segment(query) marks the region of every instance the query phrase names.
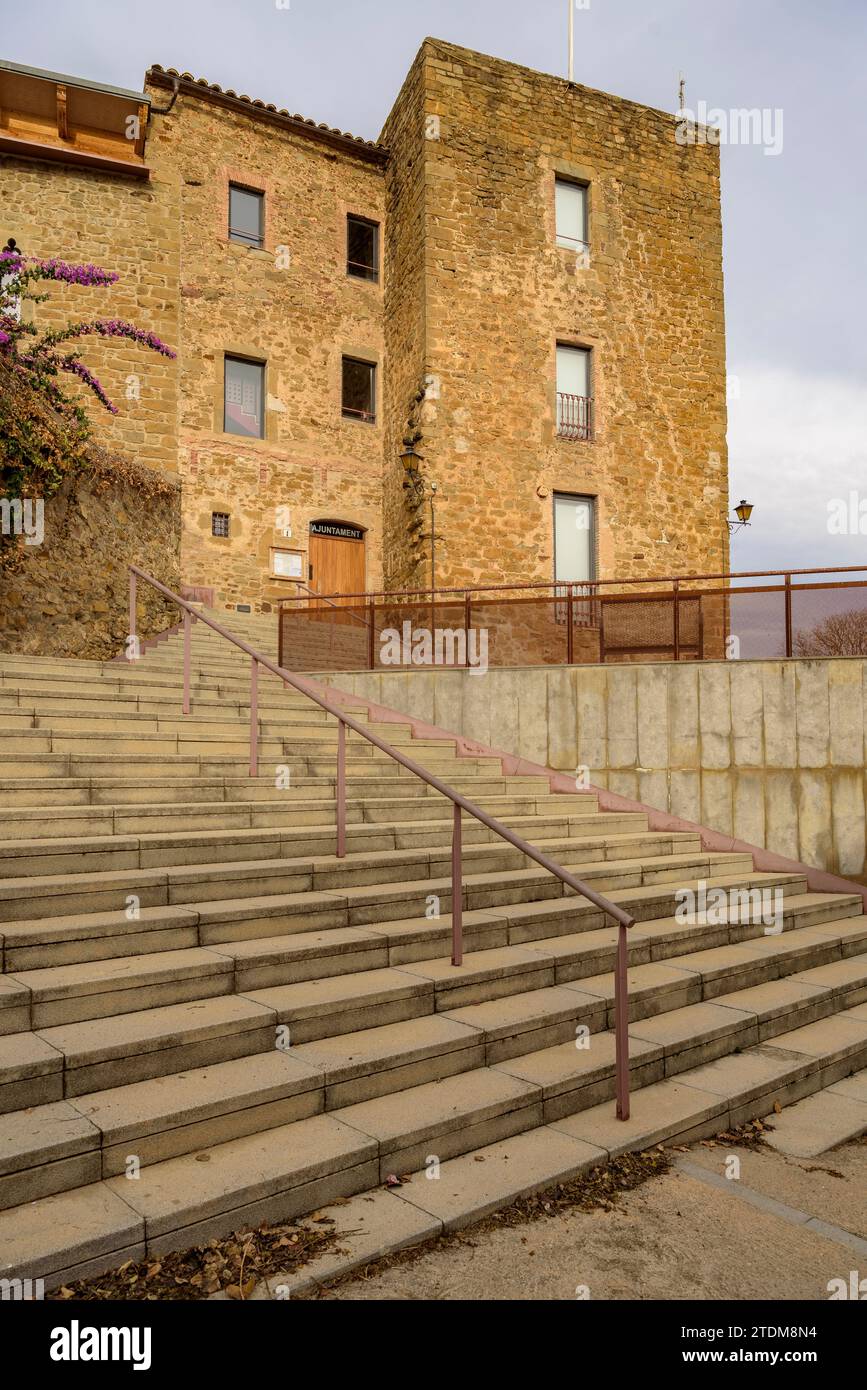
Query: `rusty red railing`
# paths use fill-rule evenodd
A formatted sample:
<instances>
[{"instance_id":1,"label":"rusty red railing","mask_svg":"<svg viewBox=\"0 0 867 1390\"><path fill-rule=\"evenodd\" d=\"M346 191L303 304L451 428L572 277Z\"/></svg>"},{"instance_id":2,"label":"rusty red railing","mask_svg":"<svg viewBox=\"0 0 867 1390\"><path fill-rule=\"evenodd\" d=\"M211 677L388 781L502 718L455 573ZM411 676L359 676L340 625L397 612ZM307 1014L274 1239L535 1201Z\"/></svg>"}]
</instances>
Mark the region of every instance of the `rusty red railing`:
<instances>
[{"instance_id":1,"label":"rusty red railing","mask_svg":"<svg viewBox=\"0 0 867 1390\"><path fill-rule=\"evenodd\" d=\"M593 436L593 398L557 391L557 437L573 440L591 440Z\"/></svg>"},{"instance_id":2,"label":"rusty red railing","mask_svg":"<svg viewBox=\"0 0 867 1390\"><path fill-rule=\"evenodd\" d=\"M305 590L306 594L312 599L334 609L340 610L344 606L331 597L323 595L301 581L295 580L299 587ZM355 614L351 607L346 610L350 619L367 628L368 623L366 619ZM277 603L285 601L281 598Z\"/></svg>"},{"instance_id":3,"label":"rusty red railing","mask_svg":"<svg viewBox=\"0 0 867 1390\"><path fill-rule=\"evenodd\" d=\"M867 655L867 566L837 568L595 580L578 583L540 583L331 595L340 600L339 616L315 608L300 594L278 600L280 640L302 657L305 670L368 670L413 664L412 659L394 659L393 644L385 648L385 632L434 628L462 638L436 665L469 666L470 634L485 631L487 666L589 664L620 662ZM353 635L344 631L354 616L360 630Z\"/></svg>"},{"instance_id":4,"label":"rusty red railing","mask_svg":"<svg viewBox=\"0 0 867 1390\"><path fill-rule=\"evenodd\" d=\"M346 855L346 730L353 731L453 803L451 895L452 911L452 964L458 968L463 963L463 891L461 814L468 814L561 881L563 885L589 901L618 926L615 971L615 1053L616 1111L618 1119L629 1119L628 990L628 955L627 930L634 925L634 918L622 908L601 895L449 785L372 732L316 690L307 681L267 657L136 566L129 565L129 659L133 661L137 652L137 579L142 580L180 608L184 616L183 675L183 714L190 714L191 658L191 630L193 622L201 622L250 657L250 743L249 776L258 776L258 677L259 667L307 697L338 721L336 788L336 852L339 859Z\"/></svg>"}]
</instances>

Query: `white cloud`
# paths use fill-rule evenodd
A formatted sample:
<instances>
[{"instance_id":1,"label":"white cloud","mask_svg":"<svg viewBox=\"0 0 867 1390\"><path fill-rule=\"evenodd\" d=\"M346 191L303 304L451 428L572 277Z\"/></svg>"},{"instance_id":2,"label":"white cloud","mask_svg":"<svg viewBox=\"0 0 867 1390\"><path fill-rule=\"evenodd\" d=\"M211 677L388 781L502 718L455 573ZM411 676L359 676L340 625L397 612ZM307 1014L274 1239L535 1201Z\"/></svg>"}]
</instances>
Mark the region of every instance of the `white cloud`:
<instances>
[{"instance_id":1,"label":"white cloud","mask_svg":"<svg viewBox=\"0 0 867 1390\"><path fill-rule=\"evenodd\" d=\"M850 379L808 375L786 368L773 369L759 365L733 365L731 376L738 377L739 397L729 401L729 447L730 495L733 503L743 496L755 504L752 529L734 537L732 569L769 568L867 564L867 536L834 536L828 530L829 503L855 491L867 501L867 390Z\"/></svg>"}]
</instances>

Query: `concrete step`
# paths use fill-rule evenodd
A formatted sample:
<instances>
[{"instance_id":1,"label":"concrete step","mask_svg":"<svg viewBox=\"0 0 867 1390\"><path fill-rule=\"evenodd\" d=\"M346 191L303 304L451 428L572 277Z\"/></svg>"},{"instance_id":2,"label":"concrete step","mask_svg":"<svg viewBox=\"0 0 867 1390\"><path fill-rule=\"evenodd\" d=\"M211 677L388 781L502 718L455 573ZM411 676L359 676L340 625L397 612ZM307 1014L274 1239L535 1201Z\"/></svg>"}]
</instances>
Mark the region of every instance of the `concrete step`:
<instances>
[{"instance_id":1,"label":"concrete step","mask_svg":"<svg viewBox=\"0 0 867 1390\"><path fill-rule=\"evenodd\" d=\"M107 776L87 774L79 765L75 772L52 777L28 776L0 777L0 806L73 804L142 805L172 801L221 800L232 802L268 800L290 803L326 799L334 806L335 777L294 776L287 786L277 785L276 774L265 775L261 766L258 778L212 770L187 775L181 769L174 775L151 774ZM449 775L449 786L481 805L484 798L506 798L532 793L537 802L548 795L547 779L532 777L516 779ZM419 779L408 776L397 778L359 778L347 783L347 797L435 798L442 815L442 794Z\"/></svg>"},{"instance_id":2,"label":"concrete step","mask_svg":"<svg viewBox=\"0 0 867 1390\"><path fill-rule=\"evenodd\" d=\"M137 917L112 911L7 922L2 929L3 966L9 972L200 946L221 947L227 943L248 943L251 970L257 950L269 959L284 946L290 960L297 960L295 936L354 928L372 932L387 942L389 963L401 964L450 952L451 920L448 910L431 919L430 882L421 884L414 917L383 916L370 911L370 890L360 889L354 893L306 892L166 907L142 907ZM468 944L515 945L608 929L603 914L584 899L570 894L535 900L515 891L513 902L498 892L498 906L487 904L489 877L480 876L480 883L465 885L464 928ZM754 933L750 924L754 915L739 913L734 923L691 929L672 920L677 888L664 882L611 894L613 900L627 907L642 925L632 933L633 954L641 947L652 960L677 952L685 934L692 932L707 945L723 944ZM711 884L733 889L780 889L785 926L859 914L862 902L857 896L828 895L826 902L802 901L804 884L796 875L753 875L714 879ZM396 893L388 904L393 914L413 905Z\"/></svg>"},{"instance_id":3,"label":"concrete step","mask_svg":"<svg viewBox=\"0 0 867 1390\"><path fill-rule=\"evenodd\" d=\"M62 661L23 658L25 665L12 672L5 664L0 670L0 691L14 691L20 694L51 695L55 697L97 695L113 692L132 694L145 698L157 693L180 692L183 686L182 665L147 668L139 663L114 662L104 665L89 662L75 668ZM230 693L249 703L250 686L249 665L224 675L193 672L193 692ZM260 688L266 695L278 693L283 700L300 708L310 708L310 696L294 688L260 668Z\"/></svg>"},{"instance_id":4,"label":"concrete step","mask_svg":"<svg viewBox=\"0 0 867 1390\"><path fill-rule=\"evenodd\" d=\"M422 912L431 893L441 898L441 910L451 910L451 858L450 847L352 855L258 860L110 870L0 880L0 923L92 912L117 911L125 914L134 898L134 908L234 900L242 895L259 898L312 891L348 893L357 909L355 924L396 915L406 904ZM657 882L751 871L751 857L690 849L682 853L662 851L644 858L600 860L595 849L583 850L579 841L566 840L554 842L566 868L580 869L582 878L602 892L617 891ZM466 846L464 886L467 905L480 907L533 897L561 897L564 889L560 880L538 866L520 867L528 862L519 850L500 843Z\"/></svg>"},{"instance_id":5,"label":"concrete step","mask_svg":"<svg viewBox=\"0 0 867 1390\"><path fill-rule=\"evenodd\" d=\"M175 1248L195 1232L195 1242L206 1242L218 1231L278 1219L285 1220L333 1199L364 1190L378 1181L377 1142L328 1115L312 1117L218 1146L209 1152L207 1165L191 1155L146 1167L135 1185L123 1176L27 1204L31 1219L28 1232L20 1228L20 1207L3 1214L0 1241L0 1277L17 1268L25 1251L35 1277L43 1277L52 1286L119 1263L119 1257L140 1258L144 1253L146 1227L154 1250ZM129 1201L132 1187L140 1188L133 1210Z\"/></svg>"},{"instance_id":6,"label":"concrete step","mask_svg":"<svg viewBox=\"0 0 867 1390\"><path fill-rule=\"evenodd\" d=\"M332 830L336 823L335 802L310 800L285 807L272 801L227 803L223 799L214 802L198 801L135 806L75 805L54 807L20 806L3 822L3 844L13 850L22 840L55 842L70 835L87 838L153 834L170 835L177 832L206 833L292 827L300 832ZM594 829L606 834L646 831L647 817L639 813L597 813L596 797L576 803L579 809L573 813L570 802L556 797L554 811L537 810L536 798L485 798L479 805L519 833L531 832L537 822L545 831ZM403 825L403 831L409 839L422 827L431 827L431 833L450 832L451 818L443 818L443 802L347 795L347 827ZM485 828L468 816L464 818L464 836L472 836ZM86 790L88 784L82 781L79 790Z\"/></svg>"},{"instance_id":7,"label":"concrete step","mask_svg":"<svg viewBox=\"0 0 867 1390\"><path fill-rule=\"evenodd\" d=\"M780 1153L799 1158L814 1158L845 1143L860 1139L867 1131L867 1068L811 1094L779 1114L773 1111L765 1141Z\"/></svg>"},{"instance_id":8,"label":"concrete step","mask_svg":"<svg viewBox=\"0 0 867 1390\"><path fill-rule=\"evenodd\" d=\"M863 1008L779 1038L780 1052L759 1046L678 1078L651 1083L634 1092L630 1121L617 1122L609 1099L579 1113L445 1161L439 1171L439 1181L432 1182L420 1171L393 1192L371 1191L344 1205L322 1209L341 1234L340 1253L322 1259L290 1276L278 1275L267 1282L299 1292L316 1280L340 1273L342 1269L442 1233L459 1230L522 1197L577 1176L628 1150L637 1151L663 1143L684 1143L714 1134L770 1111L774 1127L783 1128L789 1115L813 1103L797 1096L822 1097L823 1078L847 1072L857 1057L867 1015ZM855 1079L832 1082L825 1090L833 1093L858 1084ZM357 1235L360 1216L369 1214L369 1235ZM789 1107L780 1115L773 1111L774 1101Z\"/></svg>"},{"instance_id":9,"label":"concrete step","mask_svg":"<svg viewBox=\"0 0 867 1390\"><path fill-rule=\"evenodd\" d=\"M61 717L19 711L3 715L0 745L4 758L12 752L37 753L48 739L48 752L91 752L102 742L110 753L117 745L128 747L139 742L143 753L174 743L180 752L187 743L201 743L207 751L225 744L249 747L250 718L207 718L193 713L186 718L181 714L158 716L123 711ZM331 755L337 744L337 721L321 711L324 720L301 718L299 711L290 711L296 718L284 721L279 711L258 720L260 755L274 743L310 755ZM414 737L408 726L363 725L374 734L418 760L456 761L455 744L445 739ZM350 729L347 744L347 758L372 757L385 760L388 756L361 735ZM498 757L459 758L464 763L501 764Z\"/></svg>"},{"instance_id":10,"label":"concrete step","mask_svg":"<svg viewBox=\"0 0 867 1390\"><path fill-rule=\"evenodd\" d=\"M333 858L336 850L336 827L256 828L245 829L102 836L58 839L0 841L0 880L26 875L30 879L46 875L101 873L116 869L167 867L194 864L218 864L224 860L268 861L277 858L293 859L304 853ZM584 818L583 834L571 834L568 816L560 824L534 820L525 828L532 832L535 845L554 858L564 848L586 856L587 861L659 857L674 844L683 852L699 850L699 837L685 831L664 839L654 832L606 831L603 817ZM450 850L451 822L423 822L411 829L385 825L347 827L347 860L366 855L372 868L382 861L378 856L404 851L443 861ZM464 816L466 834L462 836L469 868L482 853L478 846L492 846L492 853L503 853L502 866L521 862L520 855L474 817Z\"/></svg>"},{"instance_id":11,"label":"concrete step","mask_svg":"<svg viewBox=\"0 0 867 1390\"><path fill-rule=\"evenodd\" d=\"M143 1165L295 1121L323 1111L323 1078L287 1053L272 1051L40 1106L23 1117L15 1112L0 1117L0 1209L127 1172L132 1156Z\"/></svg>"},{"instance_id":12,"label":"concrete step","mask_svg":"<svg viewBox=\"0 0 867 1390\"><path fill-rule=\"evenodd\" d=\"M331 821L335 815L334 779L296 779L284 788L269 777L224 779L216 777L164 778L149 776L132 783L112 778L0 778L0 813L24 810L43 813L67 807L109 808L120 813L119 833L124 833L130 824L124 817L183 816L187 807L220 805L227 815L245 814L251 802L253 816L264 809L298 816L302 825ZM347 786L347 820L361 808L369 820L387 816L397 808L411 810L413 820L443 817L443 797L419 780L407 780L381 788L365 783ZM583 799L570 803L535 786L510 789L505 778L493 791L481 789L492 785L486 780L477 782L471 795L476 804L496 815L492 807L521 808L525 814L559 812L566 804L584 807L594 803Z\"/></svg>"},{"instance_id":13,"label":"concrete step","mask_svg":"<svg viewBox=\"0 0 867 1390\"><path fill-rule=\"evenodd\" d=\"M393 1171L421 1170L430 1155L471 1175L432 1221L459 1220L483 1191L475 1158L520 1145L524 1184L535 1132L549 1135L545 1171L583 1164L650 1125L677 1134L840 1080L867 1056L867 926L862 893L808 893L803 873L756 873L750 854L707 852L696 832L650 832L645 815L600 814L596 797L552 795L547 777L505 777L500 758L457 757L455 741L413 737L411 723L369 723L371 732L401 747L635 916L629 937L630 1061L636 1129L613 1122L615 927L594 907L472 818L464 817L464 965L451 966L451 817L442 797L358 736L348 739L348 856L335 858L336 723L310 699L261 673L258 778L248 777L249 661L198 626L193 639L193 713L180 714L182 641L171 634L136 664L0 660L0 918L0 1276L26 1251L29 1277L62 1278L117 1262L125 1251L155 1253L371 1188ZM648 1092L659 1097L659 1115L644 1110ZM722 888L723 909L700 896Z\"/></svg>"},{"instance_id":14,"label":"concrete step","mask_svg":"<svg viewBox=\"0 0 867 1390\"><path fill-rule=\"evenodd\" d=\"M45 1028L33 1035L35 1045L48 1044L63 1061L62 1096L66 1098L244 1056L274 1050L277 1021L272 1010L253 1001L230 994Z\"/></svg>"},{"instance_id":15,"label":"concrete step","mask_svg":"<svg viewBox=\"0 0 867 1390\"><path fill-rule=\"evenodd\" d=\"M510 946L498 945L467 950L462 967L453 967L448 957L420 957L394 967L381 957L381 944L374 939L364 944L375 960L368 970L362 951L348 971L259 989L244 985L246 996L274 1010L280 1022L288 1025L295 1044L369 1027L370 1011L389 1011L388 1021L397 1022L428 1012L450 1013L474 1004L487 1006L508 996L557 987L577 987L580 1009L602 1029L613 1021L615 937L613 931L600 931ZM867 926L861 922L856 929L847 922L790 930L779 937L742 938L738 944L690 953L688 938L681 940L682 954L665 962L646 961L630 968L630 1018L638 1018L714 998L716 994L773 980L786 974L842 961L867 945ZM250 954L237 953L240 971L250 969ZM844 969L839 988L849 987ZM643 947L635 946L636 958L642 959Z\"/></svg>"},{"instance_id":16,"label":"concrete step","mask_svg":"<svg viewBox=\"0 0 867 1390\"><path fill-rule=\"evenodd\" d=\"M52 735L46 740L36 730L32 749L22 745L29 732L9 739L19 746L3 754L2 766L5 778L75 776L94 778L116 776L129 783L137 772L158 771L161 776L183 777L211 773L239 777L248 774L249 744L244 740L185 738L178 736L149 735L132 739L91 736L93 742L85 747L84 737L65 738ZM260 773L289 769L294 778L333 778L336 774L336 747L326 750L310 741L279 740L260 740L258 752ZM415 761L453 785L501 774L499 759L455 759L449 754L414 751ZM346 757L348 782L362 777L388 781L416 779L418 775L382 753L353 748Z\"/></svg>"},{"instance_id":17,"label":"concrete step","mask_svg":"<svg viewBox=\"0 0 867 1390\"><path fill-rule=\"evenodd\" d=\"M614 1035L605 1029L605 1017L579 991L554 987L292 1047L289 1053L276 1051L36 1107L24 1123L20 1112L0 1121L0 1207L125 1171L131 1153L148 1163L308 1115L391 1095L486 1065L540 1089L546 1124L594 1104L614 1093ZM847 958L844 974L805 972L633 1021L629 1031L633 1090L755 1045L863 1002L867 995L867 954ZM584 1046L575 1042L578 1023L592 1030Z\"/></svg>"},{"instance_id":18,"label":"concrete step","mask_svg":"<svg viewBox=\"0 0 867 1390\"><path fill-rule=\"evenodd\" d=\"M127 1250L157 1254L203 1242L234 1229L276 1219L286 1220L334 1199L377 1186L391 1171L420 1173L432 1153L442 1164L447 1184L412 1181L396 1198L435 1206L438 1219L455 1228L479 1210L479 1184L469 1167L448 1166L466 1153L479 1168L497 1149L544 1124L545 1087L496 1068L479 1068L219 1144L197 1155L189 1154L146 1165L135 1183L119 1176L12 1208L0 1215L0 1275L42 1277L51 1286L116 1264ZM566 1171L574 1171L576 1159L588 1163L658 1143L681 1142L721 1131L773 1106L802 1098L861 1068L867 1055L867 1010L864 1005L776 1036L773 1045L761 1044L708 1063L678 1077L651 1082L635 1090L630 1120L616 1121L609 1101L552 1120L549 1132L576 1141ZM496 1165L485 1181L484 1206L499 1200L490 1183L504 1178L504 1165ZM515 1180L506 1179L502 1201ZM72 1243L67 1233L70 1223L77 1233Z\"/></svg>"},{"instance_id":19,"label":"concrete step","mask_svg":"<svg viewBox=\"0 0 867 1390\"><path fill-rule=\"evenodd\" d=\"M124 719L137 717L171 719L241 720L249 726L250 707L249 698L232 701L207 691L199 691L191 705L191 716L183 716L177 695L173 690L141 697L134 690L124 691L113 690L97 695L83 695L74 688L61 700L54 695L19 695L14 688L0 686L0 706L4 719L28 715L46 719L56 715L65 719L115 718ZM299 724L326 725L331 717L311 700L299 700L292 703L276 688L272 691L262 691L257 705L260 718L292 725ZM410 726L397 724L392 726L398 734Z\"/></svg>"}]
</instances>

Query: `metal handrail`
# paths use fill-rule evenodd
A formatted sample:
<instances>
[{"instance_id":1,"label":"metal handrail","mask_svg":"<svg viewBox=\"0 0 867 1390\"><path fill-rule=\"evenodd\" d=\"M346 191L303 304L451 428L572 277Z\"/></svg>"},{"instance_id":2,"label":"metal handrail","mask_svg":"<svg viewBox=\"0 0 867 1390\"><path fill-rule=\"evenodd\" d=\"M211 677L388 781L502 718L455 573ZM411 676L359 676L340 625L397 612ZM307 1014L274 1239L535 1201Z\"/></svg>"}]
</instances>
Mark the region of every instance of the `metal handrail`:
<instances>
[{"instance_id":1,"label":"metal handrail","mask_svg":"<svg viewBox=\"0 0 867 1390\"><path fill-rule=\"evenodd\" d=\"M136 615L137 577L179 606L184 614L184 715L190 714L191 630L193 621L202 622L251 657L250 746L250 776L258 776L258 666L301 693L338 720L338 757L336 786L337 858L346 857L346 801L345 764L346 728L352 730L453 802L452 868L452 964L459 967L463 962L461 831L461 812L466 812L610 917L619 926L615 975L615 1026L617 1118L629 1119L627 932L636 920L621 907L602 896L442 780L372 732L311 687L310 683L265 656L135 565L129 565L129 660L135 660L138 648Z\"/></svg>"},{"instance_id":2,"label":"metal handrail","mask_svg":"<svg viewBox=\"0 0 867 1390\"><path fill-rule=\"evenodd\" d=\"M403 598L421 596L428 601L444 594L465 594L552 589L569 582L583 585L594 592L581 597L594 597L596 590L606 587L714 581L753 578L771 578L804 575L840 574L861 572L867 574L867 566L848 566L762 571L744 571L701 574L657 575L640 578L589 579L572 581L556 580L454 587L442 587L435 589L401 589L389 591L364 591L348 594L337 594L330 597L366 599L384 598L393 602ZM296 596L280 596L274 601L278 604L301 599ZM772 586L761 586L757 591L772 591Z\"/></svg>"},{"instance_id":3,"label":"metal handrail","mask_svg":"<svg viewBox=\"0 0 867 1390\"><path fill-rule=\"evenodd\" d=\"M356 613L352 609L333 601L331 597L320 594L302 581L295 580L299 587L305 589L308 595L329 605L339 611L343 611L367 629L370 625L369 621ZM282 596L278 599L278 603L297 601L303 601L302 597L297 594L290 596Z\"/></svg>"}]
</instances>

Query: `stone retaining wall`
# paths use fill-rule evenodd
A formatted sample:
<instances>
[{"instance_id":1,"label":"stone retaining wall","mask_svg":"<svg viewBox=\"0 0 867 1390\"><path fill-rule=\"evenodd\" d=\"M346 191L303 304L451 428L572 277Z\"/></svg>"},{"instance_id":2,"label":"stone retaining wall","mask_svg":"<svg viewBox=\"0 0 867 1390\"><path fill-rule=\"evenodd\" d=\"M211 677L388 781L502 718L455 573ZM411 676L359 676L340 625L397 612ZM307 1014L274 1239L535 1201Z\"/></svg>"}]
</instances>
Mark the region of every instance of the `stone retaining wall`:
<instances>
[{"instance_id":1,"label":"stone retaining wall","mask_svg":"<svg viewBox=\"0 0 867 1390\"><path fill-rule=\"evenodd\" d=\"M134 563L178 592L180 580L180 488L176 478L127 464L118 472L106 468L67 476L56 495L45 503L43 543L27 546L21 538L11 568L0 574L0 652L106 659L122 650L128 630L128 563ZM148 585L139 584L139 633L147 636L161 631L177 621L177 608L164 602Z\"/></svg>"},{"instance_id":2,"label":"stone retaining wall","mask_svg":"<svg viewBox=\"0 0 867 1390\"><path fill-rule=\"evenodd\" d=\"M322 680L495 747L563 771L589 766L591 782L797 860L852 878L866 875L865 750L867 743L867 659L855 658L652 664L621 666L491 670L484 676L453 670L382 673L328 673Z\"/></svg>"}]
</instances>

